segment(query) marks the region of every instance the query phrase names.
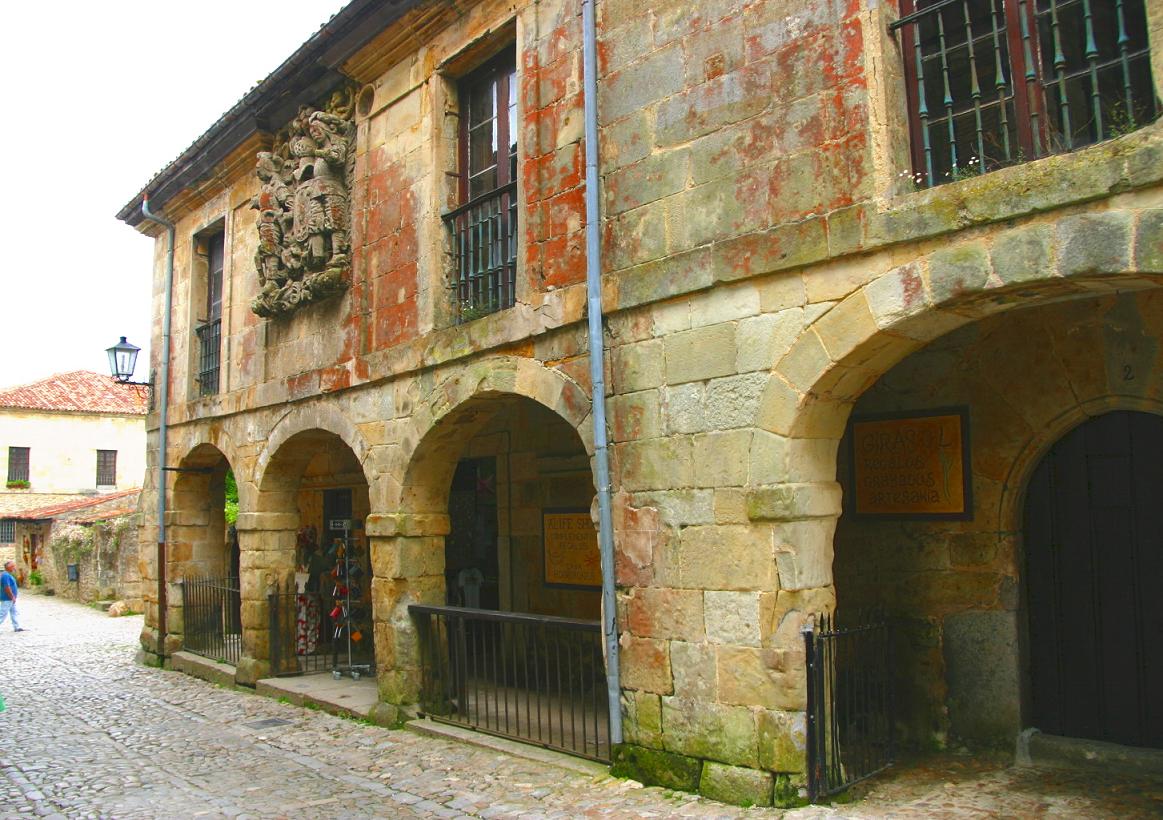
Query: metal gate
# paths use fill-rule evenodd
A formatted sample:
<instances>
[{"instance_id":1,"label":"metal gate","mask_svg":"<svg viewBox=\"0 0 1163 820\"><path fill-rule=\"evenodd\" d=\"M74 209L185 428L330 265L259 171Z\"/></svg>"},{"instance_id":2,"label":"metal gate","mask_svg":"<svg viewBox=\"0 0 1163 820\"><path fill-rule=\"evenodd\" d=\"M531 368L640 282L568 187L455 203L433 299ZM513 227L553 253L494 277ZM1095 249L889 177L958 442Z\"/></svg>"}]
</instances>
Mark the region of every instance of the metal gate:
<instances>
[{"instance_id":1,"label":"metal gate","mask_svg":"<svg viewBox=\"0 0 1163 820\"><path fill-rule=\"evenodd\" d=\"M1027 489L1024 524L1029 635L1028 650L1033 726L1045 732L1138 746L1163 747L1163 598L1157 590L1163 567L1163 417L1140 412L1119 411L1097 416L1063 436L1038 465Z\"/></svg>"},{"instance_id":2,"label":"metal gate","mask_svg":"<svg viewBox=\"0 0 1163 820\"><path fill-rule=\"evenodd\" d=\"M180 581L183 621L183 649L222 662L237 665L241 656L240 587L238 578L187 578Z\"/></svg>"},{"instance_id":3,"label":"metal gate","mask_svg":"<svg viewBox=\"0 0 1163 820\"><path fill-rule=\"evenodd\" d=\"M610 761L609 722L600 622L455 607L413 605L408 608L418 626L422 659L421 709L433 720L451 723L604 762Z\"/></svg>"},{"instance_id":4,"label":"metal gate","mask_svg":"<svg viewBox=\"0 0 1163 820\"><path fill-rule=\"evenodd\" d=\"M849 628L835 627L827 616L820 616L803 631L807 662L807 754L809 799L813 801L838 792L887 768L895 759L894 723L895 719L892 657L893 647L891 627L887 621Z\"/></svg>"}]
</instances>

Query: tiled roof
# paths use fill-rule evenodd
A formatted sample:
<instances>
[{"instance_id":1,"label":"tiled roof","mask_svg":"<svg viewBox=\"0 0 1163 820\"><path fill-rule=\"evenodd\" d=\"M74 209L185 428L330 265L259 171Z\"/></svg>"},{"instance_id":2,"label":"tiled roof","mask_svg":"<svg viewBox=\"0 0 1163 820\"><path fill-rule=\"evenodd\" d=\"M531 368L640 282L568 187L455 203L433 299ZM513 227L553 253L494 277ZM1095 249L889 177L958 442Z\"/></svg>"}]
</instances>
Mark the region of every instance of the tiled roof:
<instances>
[{"instance_id":1,"label":"tiled roof","mask_svg":"<svg viewBox=\"0 0 1163 820\"><path fill-rule=\"evenodd\" d=\"M99 414L145 415L147 407L146 388L119 383L111 377L84 370L79 370L55 375L33 383L0 390L0 408L33 409L37 410Z\"/></svg>"},{"instance_id":2,"label":"tiled roof","mask_svg":"<svg viewBox=\"0 0 1163 820\"><path fill-rule=\"evenodd\" d=\"M28 509L18 512L5 513L3 517L20 520L42 520L117 501L121 502L116 509L126 508L126 499L131 496L137 496L140 492L139 487L133 489L99 495L74 497L66 501L58 501L40 507ZM96 516L91 519L95 520L106 516Z\"/></svg>"}]
</instances>

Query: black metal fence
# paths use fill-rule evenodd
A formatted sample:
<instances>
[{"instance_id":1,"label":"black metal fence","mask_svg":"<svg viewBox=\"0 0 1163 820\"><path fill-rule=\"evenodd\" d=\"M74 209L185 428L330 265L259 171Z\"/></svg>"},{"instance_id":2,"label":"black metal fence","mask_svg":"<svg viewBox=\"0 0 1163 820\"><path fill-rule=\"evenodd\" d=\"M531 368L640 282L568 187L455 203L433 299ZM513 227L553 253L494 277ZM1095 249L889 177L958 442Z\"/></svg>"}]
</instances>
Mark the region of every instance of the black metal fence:
<instances>
[{"instance_id":1,"label":"black metal fence","mask_svg":"<svg viewBox=\"0 0 1163 820\"><path fill-rule=\"evenodd\" d=\"M422 659L422 711L433 720L451 723L604 762L610 761L609 722L600 622L453 607L414 605L408 607L418 626Z\"/></svg>"},{"instance_id":2,"label":"black metal fence","mask_svg":"<svg viewBox=\"0 0 1163 820\"><path fill-rule=\"evenodd\" d=\"M277 585L268 597L271 673L276 676L291 676L358 666L371 672L375 669L373 639L370 630L351 643L352 657L348 657L348 633L339 627L343 624L342 609L332 596L317 592L298 592L292 579L284 584Z\"/></svg>"},{"instance_id":3,"label":"black metal fence","mask_svg":"<svg viewBox=\"0 0 1163 820\"><path fill-rule=\"evenodd\" d=\"M825 616L820 616L815 625L804 630L807 667L807 751L809 799L813 801L838 792L887 768L895 760L893 664L893 643L891 627L887 620L850 628L838 628Z\"/></svg>"},{"instance_id":4,"label":"black metal fence","mask_svg":"<svg viewBox=\"0 0 1163 820\"><path fill-rule=\"evenodd\" d=\"M241 603L239 582L237 578L186 578L180 582L183 614L183 649L222 662L236 665L241 657Z\"/></svg>"},{"instance_id":5,"label":"black metal fence","mask_svg":"<svg viewBox=\"0 0 1163 820\"><path fill-rule=\"evenodd\" d=\"M515 281L517 246L517 207L516 186L515 182L476 198L446 214L444 219L452 234L452 247L455 259L455 275L453 283L458 321L463 322L512 306L515 300Z\"/></svg>"}]
</instances>

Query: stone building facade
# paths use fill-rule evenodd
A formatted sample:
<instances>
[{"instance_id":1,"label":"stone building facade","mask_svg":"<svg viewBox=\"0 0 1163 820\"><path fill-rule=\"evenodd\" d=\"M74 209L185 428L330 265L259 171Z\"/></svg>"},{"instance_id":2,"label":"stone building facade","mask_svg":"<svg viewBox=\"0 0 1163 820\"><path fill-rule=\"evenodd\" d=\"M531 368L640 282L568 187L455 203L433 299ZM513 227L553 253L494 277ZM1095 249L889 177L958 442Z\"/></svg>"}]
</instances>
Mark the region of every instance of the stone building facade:
<instances>
[{"instance_id":1,"label":"stone building facade","mask_svg":"<svg viewBox=\"0 0 1163 820\"><path fill-rule=\"evenodd\" d=\"M1134 448L1153 446L1163 395L1159 277L1163 272L1163 132L1155 119L1163 76L1163 3L1122 4L1141 43L1089 68L1126 77L1119 99L1054 92L1053 60L1034 65L1049 42L1026 36L1027 64L1046 86L1005 97L1013 68L986 69L1022 52L1017 4L954 3L973 33L972 60L927 33L935 12L858 0L691 2L608 0L597 3L602 273L623 718L628 749L691 775L685 786L759 804L792 794L804 778L804 628L817 614L877 607L900 621L901 730L911 745L1005 744L1055 711L1037 649L1065 637L1030 614L1040 578L1079 584L1098 602L1085 644L1115 620L1156 619L1133 572L1118 568L1140 610L1118 610L1126 590L1067 577L1028 549L1032 516L1064 514L1029 489L1058 442L1093 421L1146 427ZM323 493L344 488L370 551L375 660L382 703L414 711L421 663L408 604L456 601L447 543L456 528L449 494L466 459L491 459L497 567L483 574L498 609L596 618L597 592L544 586L542 518L548 508L590 508L595 490L585 291L582 2L353 2L126 204L119 217L156 239L154 294L165 294L166 232L141 216L141 199L175 224L168 465L167 580L222 572L229 562L219 508L225 471L237 477L243 659L236 680L249 684L270 672L266 591L295 570L297 534L322 516ZM965 422L966 505L959 515L859 514L850 422L865 417L922 418L948 407ZM492 129L490 194L503 198L485 220L518 225L490 291L465 278L461 214L472 212L477 125ZM146 651L167 653L181 645L182 611L172 593L160 641L156 564L143 562ZM1108 466L1137 500L1138 523L1157 534L1151 471L1127 472L1125 451ZM1150 727L1161 721L1140 685L1158 676L1158 647L1131 688L1101 694L1132 703ZM1151 746L1159 735L1128 739L1110 724L1053 730ZM1140 579L1159 571L1158 550L1135 553ZM149 501L143 505L142 544L157 540ZM475 114L479 86L496 93L488 117ZM330 181L305 189L304 156ZM1093 133L1063 122L1063 96ZM952 88L943 124L934 75ZM157 414L150 415L150 459L159 459Z\"/></svg>"}]
</instances>

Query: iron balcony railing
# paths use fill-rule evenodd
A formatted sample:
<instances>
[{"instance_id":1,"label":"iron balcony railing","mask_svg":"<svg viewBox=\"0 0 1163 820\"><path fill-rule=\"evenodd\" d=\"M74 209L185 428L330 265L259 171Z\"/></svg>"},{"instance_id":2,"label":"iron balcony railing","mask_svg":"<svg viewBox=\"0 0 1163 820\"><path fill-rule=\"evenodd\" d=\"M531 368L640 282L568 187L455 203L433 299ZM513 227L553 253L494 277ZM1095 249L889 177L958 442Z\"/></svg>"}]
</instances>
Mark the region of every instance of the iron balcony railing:
<instances>
[{"instance_id":1,"label":"iron balcony railing","mask_svg":"<svg viewBox=\"0 0 1163 820\"><path fill-rule=\"evenodd\" d=\"M900 35L905 64L913 158L912 183L919 187L933 186L1054 153L1068 151L1129 132L1157 118L1143 0L902 0L902 16L889 27Z\"/></svg>"},{"instance_id":2,"label":"iron balcony railing","mask_svg":"<svg viewBox=\"0 0 1163 820\"><path fill-rule=\"evenodd\" d=\"M443 219L450 230L455 271L452 284L456 302L454 312L458 322L465 322L514 305L515 299L517 244L517 210L516 183L513 182L473 199L444 215Z\"/></svg>"},{"instance_id":3,"label":"iron balcony railing","mask_svg":"<svg viewBox=\"0 0 1163 820\"><path fill-rule=\"evenodd\" d=\"M241 604L239 580L235 578L186 578L180 581L183 618L183 649L228 664L237 665L241 657Z\"/></svg>"},{"instance_id":4,"label":"iron balcony railing","mask_svg":"<svg viewBox=\"0 0 1163 820\"><path fill-rule=\"evenodd\" d=\"M893 644L891 628L887 621L847 629L835 627L827 616L819 616L804 632L807 666L807 734L806 743L809 799L813 802L840 791L887 768L895 759L895 722Z\"/></svg>"},{"instance_id":5,"label":"iron balcony railing","mask_svg":"<svg viewBox=\"0 0 1163 820\"><path fill-rule=\"evenodd\" d=\"M216 394L219 390L220 363L221 351L221 319L215 319L196 328L196 332L199 342L199 363L197 379L200 395L204 396Z\"/></svg>"},{"instance_id":6,"label":"iron balcony railing","mask_svg":"<svg viewBox=\"0 0 1163 820\"><path fill-rule=\"evenodd\" d=\"M604 762L610 761L609 722L600 623L592 621L442 606L413 605L408 608L418 626L422 662L421 710L430 718Z\"/></svg>"}]
</instances>

